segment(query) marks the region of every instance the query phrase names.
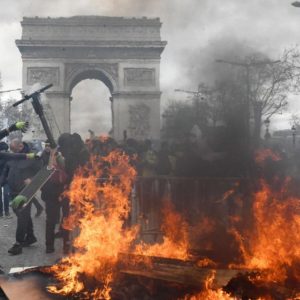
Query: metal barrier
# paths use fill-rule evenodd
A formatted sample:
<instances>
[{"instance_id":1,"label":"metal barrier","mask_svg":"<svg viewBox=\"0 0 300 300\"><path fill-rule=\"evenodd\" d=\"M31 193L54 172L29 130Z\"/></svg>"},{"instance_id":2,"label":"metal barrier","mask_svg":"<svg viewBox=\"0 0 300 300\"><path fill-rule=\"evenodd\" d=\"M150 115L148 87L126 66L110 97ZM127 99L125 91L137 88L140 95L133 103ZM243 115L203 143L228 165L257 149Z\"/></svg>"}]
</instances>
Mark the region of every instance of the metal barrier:
<instances>
[{"instance_id":1,"label":"metal barrier","mask_svg":"<svg viewBox=\"0 0 300 300\"><path fill-rule=\"evenodd\" d=\"M243 211L249 201L247 201L249 182L248 180L237 178L192 178L174 177L159 176L155 177L138 177L135 182L133 189L131 201L132 208L131 213L131 224L139 224L141 228L141 238L149 242L156 241L160 234L160 230L162 217L161 213L164 201L167 199L172 202L176 210L181 213L190 224L194 224L198 222L200 218L207 216L221 219L226 226L229 216L234 215L243 215ZM238 197L243 198L244 204L243 208L237 206L234 200Z\"/></svg>"}]
</instances>

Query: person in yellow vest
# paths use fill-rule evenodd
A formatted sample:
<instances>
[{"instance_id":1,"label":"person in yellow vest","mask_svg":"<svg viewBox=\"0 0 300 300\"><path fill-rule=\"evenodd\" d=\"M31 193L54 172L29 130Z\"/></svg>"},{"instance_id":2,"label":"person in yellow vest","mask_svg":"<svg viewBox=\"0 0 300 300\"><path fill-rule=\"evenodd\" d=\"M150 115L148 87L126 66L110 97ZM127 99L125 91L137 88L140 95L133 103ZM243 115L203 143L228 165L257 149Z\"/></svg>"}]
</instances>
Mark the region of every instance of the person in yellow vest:
<instances>
[{"instance_id":1,"label":"person in yellow vest","mask_svg":"<svg viewBox=\"0 0 300 300\"><path fill-rule=\"evenodd\" d=\"M157 157L156 153L155 152L152 148L152 144L150 140L145 140L144 145L144 151L142 155L142 176L146 177L150 177L156 175Z\"/></svg>"}]
</instances>

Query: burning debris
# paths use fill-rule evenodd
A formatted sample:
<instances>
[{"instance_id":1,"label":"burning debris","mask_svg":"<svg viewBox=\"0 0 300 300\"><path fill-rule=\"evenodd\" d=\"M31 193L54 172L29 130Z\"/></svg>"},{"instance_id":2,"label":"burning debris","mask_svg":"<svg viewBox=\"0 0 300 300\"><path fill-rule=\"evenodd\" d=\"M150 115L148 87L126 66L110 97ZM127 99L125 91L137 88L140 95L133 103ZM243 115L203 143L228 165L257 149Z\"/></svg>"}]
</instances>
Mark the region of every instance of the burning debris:
<instances>
[{"instance_id":1,"label":"burning debris","mask_svg":"<svg viewBox=\"0 0 300 300\"><path fill-rule=\"evenodd\" d=\"M85 289L85 285L80 278L83 274L103 284L102 288L95 288L90 295L96 299L98 298L109 299L110 285L116 275L116 268L119 253L128 252L137 234L137 228L125 228L125 222L128 217L130 209L128 201L135 174L134 169L130 166L128 157L116 151L103 158L93 157L87 167L80 170L74 178L68 193L73 211L70 216L65 225L70 229L74 229L77 225L80 231L78 236L74 240L75 253L67 258L63 259L61 263L51 268L57 278L63 283L61 287L54 286L48 287L51 292L67 295L71 293L78 293ZM105 178L104 182L99 178Z\"/></svg>"},{"instance_id":2,"label":"burning debris","mask_svg":"<svg viewBox=\"0 0 300 300\"><path fill-rule=\"evenodd\" d=\"M87 165L79 170L75 176L67 194L70 199L72 211L64 226L74 232L73 253L63 259L56 265L23 272L15 276L23 279L35 272L45 278L44 291L50 298L87 299L165 299L189 300L278 299L295 300L300 298L300 200L290 195L289 190L290 181L286 180L280 187L274 190L269 182L261 180L251 195L251 211L247 212L252 225L244 226L243 214L229 216L227 227L221 232L218 220L206 217L193 225L188 222L186 217L178 212L171 201L164 201L164 206L161 212L162 220L160 241L153 244L148 244L140 240L138 226L129 226L130 210L130 197L136 174L129 157L119 150L115 150L103 157L93 156ZM225 194L220 203L224 203L233 197L239 205L243 206L242 195L235 194L234 189ZM216 256L215 252L224 252L224 255Z\"/></svg>"},{"instance_id":3,"label":"burning debris","mask_svg":"<svg viewBox=\"0 0 300 300\"><path fill-rule=\"evenodd\" d=\"M176 259L187 260L189 257L188 249L189 245L189 226L185 219L179 213L175 211L174 207L171 202L166 200L164 203L162 214L163 223L161 227L162 235L163 233L162 243L153 244L153 245L146 244L142 242L136 246L134 251L135 253L147 256L158 256L172 258Z\"/></svg>"}]
</instances>

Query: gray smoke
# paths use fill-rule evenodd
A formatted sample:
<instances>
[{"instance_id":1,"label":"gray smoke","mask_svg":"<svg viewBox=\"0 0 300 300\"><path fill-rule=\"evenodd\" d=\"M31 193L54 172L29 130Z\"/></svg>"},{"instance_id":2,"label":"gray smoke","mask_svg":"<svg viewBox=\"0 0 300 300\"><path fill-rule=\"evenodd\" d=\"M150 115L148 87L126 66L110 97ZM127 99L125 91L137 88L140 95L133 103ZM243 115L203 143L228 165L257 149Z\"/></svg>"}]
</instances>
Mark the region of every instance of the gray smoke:
<instances>
[{"instance_id":1,"label":"gray smoke","mask_svg":"<svg viewBox=\"0 0 300 300\"><path fill-rule=\"evenodd\" d=\"M96 80L84 80L77 85L73 90L72 94L71 111L71 131L81 134L84 138L88 136L88 130L90 129L94 131L97 136L108 133L111 128L111 103L109 100L110 94L108 88L102 83Z\"/></svg>"},{"instance_id":2,"label":"gray smoke","mask_svg":"<svg viewBox=\"0 0 300 300\"><path fill-rule=\"evenodd\" d=\"M80 0L76 1L68 0L54 0L50 1L30 0L16 1L0 0L1 9L0 14L0 34L1 38L0 55L0 70L3 76L3 83L5 88L21 87L21 58L13 40L20 38L21 34L20 22L23 16L58 17L66 17L76 15L96 15L138 17L160 17L162 22L161 37L169 43L162 55L161 68L161 88L163 92L163 101L174 96L173 90L178 88L195 90L199 82L212 82L220 71L214 62L216 57L226 58L228 52L232 57L246 53L247 45L259 52L267 53L276 58L286 47L299 41L299 22L300 10L291 6L289 1L273 0L254 0L250 1L232 0L184 0Z\"/></svg>"}]
</instances>

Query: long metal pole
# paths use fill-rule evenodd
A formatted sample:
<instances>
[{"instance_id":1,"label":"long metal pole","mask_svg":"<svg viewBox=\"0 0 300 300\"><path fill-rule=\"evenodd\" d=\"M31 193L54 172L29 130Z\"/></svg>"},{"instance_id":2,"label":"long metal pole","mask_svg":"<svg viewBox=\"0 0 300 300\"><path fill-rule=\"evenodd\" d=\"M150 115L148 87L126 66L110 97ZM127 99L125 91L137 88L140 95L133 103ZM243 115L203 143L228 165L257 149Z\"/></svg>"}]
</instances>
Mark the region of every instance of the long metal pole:
<instances>
[{"instance_id":1,"label":"long metal pole","mask_svg":"<svg viewBox=\"0 0 300 300\"><path fill-rule=\"evenodd\" d=\"M39 101L39 94L32 96L32 104L35 111L38 115L41 121L42 125L50 144L50 146L53 150L57 146L50 128L44 114L43 108Z\"/></svg>"}]
</instances>

